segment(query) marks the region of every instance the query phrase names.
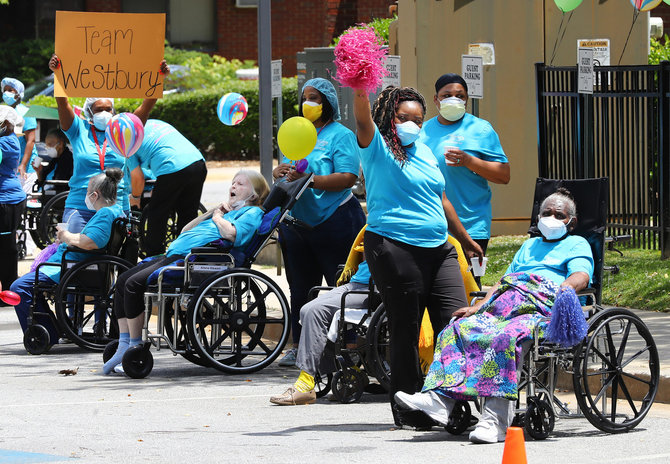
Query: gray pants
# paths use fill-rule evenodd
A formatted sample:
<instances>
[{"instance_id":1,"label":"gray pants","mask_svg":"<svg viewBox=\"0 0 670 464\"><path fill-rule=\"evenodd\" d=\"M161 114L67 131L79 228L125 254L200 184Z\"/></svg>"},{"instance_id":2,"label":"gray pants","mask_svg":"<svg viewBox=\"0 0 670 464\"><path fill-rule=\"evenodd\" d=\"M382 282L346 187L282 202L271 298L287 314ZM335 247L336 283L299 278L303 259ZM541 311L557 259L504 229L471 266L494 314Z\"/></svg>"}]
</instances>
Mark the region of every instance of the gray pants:
<instances>
[{"instance_id":1,"label":"gray pants","mask_svg":"<svg viewBox=\"0 0 670 464\"><path fill-rule=\"evenodd\" d=\"M313 376L319 372L320 361L327 342L327 334L334 315L341 307L341 300L343 292L354 290L368 290L368 284L348 283L321 294L316 298L303 306L300 311L300 320L302 327L296 361L296 365L302 370ZM368 296L361 294L347 295L345 308L360 309L366 308Z\"/></svg>"}]
</instances>

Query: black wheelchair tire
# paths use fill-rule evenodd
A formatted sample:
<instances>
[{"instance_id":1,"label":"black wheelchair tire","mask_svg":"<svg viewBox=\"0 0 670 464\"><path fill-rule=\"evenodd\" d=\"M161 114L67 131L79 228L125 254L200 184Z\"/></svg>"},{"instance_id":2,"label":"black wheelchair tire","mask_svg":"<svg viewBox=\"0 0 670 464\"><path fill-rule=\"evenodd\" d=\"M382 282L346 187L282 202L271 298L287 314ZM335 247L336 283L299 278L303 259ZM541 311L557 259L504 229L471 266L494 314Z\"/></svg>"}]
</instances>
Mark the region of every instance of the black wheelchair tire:
<instances>
[{"instance_id":1,"label":"black wheelchair tire","mask_svg":"<svg viewBox=\"0 0 670 464\"><path fill-rule=\"evenodd\" d=\"M119 340L111 340L105 347L103 351L103 363L105 363L111 359L113 357L117 350L119 344Z\"/></svg>"},{"instance_id":2,"label":"black wheelchair tire","mask_svg":"<svg viewBox=\"0 0 670 464\"><path fill-rule=\"evenodd\" d=\"M147 377L150 373L152 371L154 362L150 349L152 343L147 343L134 346L130 348L125 352L122 360L122 364L125 374L134 379L141 379Z\"/></svg>"},{"instance_id":3,"label":"black wheelchair tire","mask_svg":"<svg viewBox=\"0 0 670 464\"><path fill-rule=\"evenodd\" d=\"M527 403L527 409L524 416L524 428L529 435L536 440L544 440L550 435L554 428L555 422L555 417L554 412L551 406L547 401L536 398L528 398Z\"/></svg>"},{"instance_id":4,"label":"black wheelchair tire","mask_svg":"<svg viewBox=\"0 0 670 464\"><path fill-rule=\"evenodd\" d=\"M364 373L351 368L345 368L334 373L331 386L333 395L340 403L347 404L357 402L360 400L364 392L365 387L365 383L363 379Z\"/></svg>"},{"instance_id":5,"label":"black wheelchair tire","mask_svg":"<svg viewBox=\"0 0 670 464\"><path fill-rule=\"evenodd\" d=\"M65 191L59 193L49 200L43 207L38 219L38 233L41 244L43 248L53 243L55 239L55 230L56 224L62 221L66 198L69 192Z\"/></svg>"},{"instance_id":6,"label":"black wheelchair tire","mask_svg":"<svg viewBox=\"0 0 670 464\"><path fill-rule=\"evenodd\" d=\"M654 401L658 389L660 373L660 365L657 347L649 330L642 320L629 310L622 308L610 308L597 312L589 321L588 336L575 349L573 369L573 386L580 409L589 422L597 428L608 433L622 433L631 430L641 422L649 411ZM618 384L615 393L618 400L620 390L623 398L631 404L635 402L628 390L624 378L630 383L634 379L641 385L646 385L647 390L643 398L639 401L631 418L625 417L621 420L622 414L617 414L616 410L602 411L602 393L609 404L616 404L602 387L598 392L588 381L589 377L606 374L610 375L609 385ZM644 348L633 355L624 359L622 355L631 340L631 333L634 328L644 342ZM630 360L638 360L643 352L648 353L647 365L648 371L643 374L637 372L630 374L625 371ZM622 344L613 339L612 325L625 327L626 334ZM589 364L589 360L598 358L602 359L609 368L602 368L594 372L594 366ZM607 350L600 350L596 345L598 338L607 338ZM614 353L607 352L613 347Z\"/></svg>"},{"instance_id":7,"label":"black wheelchair tire","mask_svg":"<svg viewBox=\"0 0 670 464\"><path fill-rule=\"evenodd\" d=\"M33 355L40 355L48 351L52 346L48 330L43 326L39 324L34 324L29 326L24 334L23 341L26 351Z\"/></svg>"},{"instance_id":8,"label":"black wheelchair tire","mask_svg":"<svg viewBox=\"0 0 670 464\"><path fill-rule=\"evenodd\" d=\"M386 391L390 391L390 368L387 367L388 364L384 350L388 349L388 324L386 315L384 305L380 304L371 317L367 335L373 374L380 384Z\"/></svg>"}]
</instances>

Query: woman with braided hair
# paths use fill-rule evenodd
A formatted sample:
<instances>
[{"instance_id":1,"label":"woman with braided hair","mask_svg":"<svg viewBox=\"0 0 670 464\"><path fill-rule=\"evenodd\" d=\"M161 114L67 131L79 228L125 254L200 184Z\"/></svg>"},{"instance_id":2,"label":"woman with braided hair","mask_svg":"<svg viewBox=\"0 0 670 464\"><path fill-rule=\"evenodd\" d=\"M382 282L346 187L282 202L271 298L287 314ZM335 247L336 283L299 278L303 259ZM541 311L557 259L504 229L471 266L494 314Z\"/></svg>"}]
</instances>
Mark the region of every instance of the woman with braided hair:
<instances>
[{"instance_id":1,"label":"woman with braided hair","mask_svg":"<svg viewBox=\"0 0 670 464\"><path fill-rule=\"evenodd\" d=\"M399 391L412 394L421 388L423 380L419 365L418 342L422 310L427 308L436 335L444 328L454 311L466 304L466 297L457 259L457 251L447 240L448 230L459 241L468 256L483 256L481 248L469 237L444 193L445 183L436 159L428 147L417 140L426 110L424 98L412 87L388 87L379 94L371 114L367 92L359 88L354 91L354 112L357 128L357 137L366 184L368 215L368 225L365 235L365 255L373 278L381 293L389 321L391 385L390 396L395 425L402 425L394 403L394 394ZM407 425L421 426L423 424L406 422Z\"/></svg>"}]
</instances>

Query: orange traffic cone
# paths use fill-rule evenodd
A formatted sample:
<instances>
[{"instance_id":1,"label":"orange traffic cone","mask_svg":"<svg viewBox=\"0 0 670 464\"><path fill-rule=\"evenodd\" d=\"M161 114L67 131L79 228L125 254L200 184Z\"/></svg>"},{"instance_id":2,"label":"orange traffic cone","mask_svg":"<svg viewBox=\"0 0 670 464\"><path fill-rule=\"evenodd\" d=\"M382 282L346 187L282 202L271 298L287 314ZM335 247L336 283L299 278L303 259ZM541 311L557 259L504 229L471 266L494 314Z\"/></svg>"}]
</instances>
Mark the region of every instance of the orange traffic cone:
<instances>
[{"instance_id":1,"label":"orange traffic cone","mask_svg":"<svg viewBox=\"0 0 670 464\"><path fill-rule=\"evenodd\" d=\"M502 464L527 464L527 462L523 429L519 427L508 427L507 429L503 455Z\"/></svg>"}]
</instances>

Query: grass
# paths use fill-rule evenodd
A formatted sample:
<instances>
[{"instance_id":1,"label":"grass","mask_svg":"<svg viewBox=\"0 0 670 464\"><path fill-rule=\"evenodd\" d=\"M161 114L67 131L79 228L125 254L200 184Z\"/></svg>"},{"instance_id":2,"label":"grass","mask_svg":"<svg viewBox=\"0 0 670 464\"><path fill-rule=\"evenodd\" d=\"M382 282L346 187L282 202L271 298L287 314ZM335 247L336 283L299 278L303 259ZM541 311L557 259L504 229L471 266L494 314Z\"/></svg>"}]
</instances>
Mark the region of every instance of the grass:
<instances>
[{"instance_id":1,"label":"grass","mask_svg":"<svg viewBox=\"0 0 670 464\"><path fill-rule=\"evenodd\" d=\"M621 271L616 275L606 272L603 277L603 304L661 312L670 312L670 261L661 261L659 251L636 248L620 248L624 256L612 251L606 251L605 260L606 265L618 265ZM491 239L487 252L489 259L485 275L482 280L483 285L488 286L494 284L503 274L516 252L528 236L500 236Z\"/></svg>"}]
</instances>

